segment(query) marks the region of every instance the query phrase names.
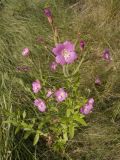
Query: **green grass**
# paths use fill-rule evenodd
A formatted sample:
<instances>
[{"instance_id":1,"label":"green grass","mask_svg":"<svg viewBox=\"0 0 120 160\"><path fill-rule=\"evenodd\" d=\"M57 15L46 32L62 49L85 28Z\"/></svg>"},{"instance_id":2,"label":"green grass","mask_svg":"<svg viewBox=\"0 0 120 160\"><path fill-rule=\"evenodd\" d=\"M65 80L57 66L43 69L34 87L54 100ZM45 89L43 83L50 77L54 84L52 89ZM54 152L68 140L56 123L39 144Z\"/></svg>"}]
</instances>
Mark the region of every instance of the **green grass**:
<instances>
[{"instance_id":1,"label":"green grass","mask_svg":"<svg viewBox=\"0 0 120 160\"><path fill-rule=\"evenodd\" d=\"M10 119L13 113L17 114L26 110L29 117L33 117L33 109L31 93L29 90L32 81L37 78L46 79L50 88L53 84L61 87L65 82L65 80L61 73L60 68L56 74L51 73L48 66L52 58L48 51L45 51L41 44L39 45L36 44L36 39L40 34L52 48L54 46L52 32L46 19L43 14L43 9L47 2L31 0L2 0L0 3L0 72L1 76L0 81L1 82L0 99L1 106L0 111L0 160L19 160L23 159L28 160L52 160L72 159L75 160L120 160L120 130L119 126L120 120L120 83L119 85L120 77L120 56L119 52L120 48L120 29L119 25L120 9L120 0L85 0L76 2L74 1L57 1L53 0L49 1L53 11L56 25L57 24L59 33L62 41L67 39L75 42L78 32L80 32L81 38L86 40L87 55L86 60L75 77L75 82L79 76L80 83L79 87L80 93L84 96L94 96L96 101L94 112L89 116L87 117L88 127L81 128L77 131L74 139L68 142L66 146L66 154L55 153L52 148L48 148L42 139L35 147L32 145L33 141L33 136L26 140L23 139L23 133L21 132L15 136L15 128L9 124L3 124L2 121L4 121L8 118ZM110 65L106 65L99 57L105 48L109 48L113 59ZM23 58L20 53L24 47L29 47L31 51L30 59ZM23 73L16 71L16 66L29 65L32 71ZM99 75L102 81L102 86L97 88L94 84L94 76ZM38 113L35 114L39 117Z\"/></svg>"}]
</instances>

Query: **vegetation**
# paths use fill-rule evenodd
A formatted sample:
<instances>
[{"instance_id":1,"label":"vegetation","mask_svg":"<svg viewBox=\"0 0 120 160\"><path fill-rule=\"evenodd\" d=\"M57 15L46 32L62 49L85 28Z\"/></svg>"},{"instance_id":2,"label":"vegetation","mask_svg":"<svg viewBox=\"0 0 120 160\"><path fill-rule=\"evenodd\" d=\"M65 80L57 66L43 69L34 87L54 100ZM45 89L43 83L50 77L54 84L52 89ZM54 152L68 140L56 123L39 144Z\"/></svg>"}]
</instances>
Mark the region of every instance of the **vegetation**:
<instances>
[{"instance_id":1,"label":"vegetation","mask_svg":"<svg viewBox=\"0 0 120 160\"><path fill-rule=\"evenodd\" d=\"M0 99L1 106L0 111L0 160L19 160L23 159L28 160L37 160L41 159L56 160L66 159L71 160L120 160L120 130L119 126L120 120L120 69L119 41L120 29L119 25L120 7L120 0L92 0L81 0L77 1L73 0L69 1L61 0L62 1L51 0L47 1L29 0L0 0L0 72L1 76L0 80L1 84ZM50 6L54 16L54 20L57 27L61 42L68 40L75 42L77 38L82 39L86 42L85 49L87 53L84 62L75 76L74 75L73 83L78 82L79 93L83 97L94 97L95 101L95 106L93 112L89 115L86 116L87 126L81 127L75 131L75 137L68 141L63 152L57 152L50 146L46 142L45 138L40 138L36 146L33 145L34 135L30 135L28 139L24 139L24 133L22 129L18 133L14 124L9 123L15 116L15 121L20 117L34 121L34 117L39 116L39 112L34 108L33 101L34 100L31 89L31 85L34 80L42 78L46 80L49 87L56 85L58 88L64 85L67 89L68 87L64 77L61 73L61 67L54 73L50 71L49 66L53 59L49 51L45 49L41 41L37 42L39 36L41 38L52 48L54 47L53 34L46 17L43 15L43 10L46 6ZM112 61L109 63L103 60L101 56L105 48L109 48ZM31 52L29 58L23 57L22 55L22 51L25 46L29 48ZM29 66L30 70L26 71L17 69L21 66ZM101 85L95 85L95 78L98 76L101 80ZM85 54L80 52L79 47L77 45L79 54Z\"/></svg>"}]
</instances>

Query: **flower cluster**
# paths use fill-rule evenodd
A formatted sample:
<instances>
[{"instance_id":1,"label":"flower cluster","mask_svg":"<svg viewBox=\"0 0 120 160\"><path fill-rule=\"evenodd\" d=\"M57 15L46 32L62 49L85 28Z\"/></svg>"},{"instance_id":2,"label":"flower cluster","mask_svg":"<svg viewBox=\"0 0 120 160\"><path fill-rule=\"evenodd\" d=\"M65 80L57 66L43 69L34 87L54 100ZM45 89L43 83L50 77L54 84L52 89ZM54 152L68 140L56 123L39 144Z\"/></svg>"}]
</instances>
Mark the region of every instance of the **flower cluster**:
<instances>
[{"instance_id":1,"label":"flower cluster","mask_svg":"<svg viewBox=\"0 0 120 160\"><path fill-rule=\"evenodd\" d=\"M63 88L61 88L59 89L54 92L50 89L47 91L46 98L48 98L52 96L53 94L57 102L61 102L65 100L66 99L68 95ZM44 101L45 100L43 100L39 98L34 101L34 105L37 106L40 112L45 112L46 110L46 105ZM32 85L32 89L34 93L38 93L41 89L41 87L42 89L41 84L39 80L37 80L33 82Z\"/></svg>"},{"instance_id":2,"label":"flower cluster","mask_svg":"<svg viewBox=\"0 0 120 160\"><path fill-rule=\"evenodd\" d=\"M66 41L62 43L57 43L56 45L52 50L53 55L54 53L55 59L51 64L50 67L51 71L55 71L57 68L58 64L62 65L62 66L66 64L70 64L74 62L78 57L78 56L75 50L75 46L72 42L68 41ZM54 96L56 101L59 102L61 102L65 100L68 96L67 92L63 89L65 88L59 88L58 90L54 91L50 89L47 91L46 98L49 98ZM80 112L86 115L90 113L93 108L94 104L94 99L92 98L90 98L86 104L80 109ZM34 105L37 106L40 112L45 112L47 107L46 106L45 101L39 98L34 101ZM41 89L42 88L41 83L39 80L37 80L32 83L32 89L35 94L37 94ZM53 19L51 11L49 7L44 9L44 14L48 19L49 22L52 26L54 31L53 23ZM111 58L110 53L108 49L105 49L103 53L102 54L102 58L107 61L111 61ZM28 48L24 48L22 52L23 57L24 56L28 56L30 53L30 49ZM80 40L79 43L80 50L83 51L85 47L85 42L84 40ZM96 77L95 82L96 85L101 85L101 81L99 77ZM36 40L39 42L43 42L43 38L40 37ZM19 71L19 68L18 69Z\"/></svg>"}]
</instances>

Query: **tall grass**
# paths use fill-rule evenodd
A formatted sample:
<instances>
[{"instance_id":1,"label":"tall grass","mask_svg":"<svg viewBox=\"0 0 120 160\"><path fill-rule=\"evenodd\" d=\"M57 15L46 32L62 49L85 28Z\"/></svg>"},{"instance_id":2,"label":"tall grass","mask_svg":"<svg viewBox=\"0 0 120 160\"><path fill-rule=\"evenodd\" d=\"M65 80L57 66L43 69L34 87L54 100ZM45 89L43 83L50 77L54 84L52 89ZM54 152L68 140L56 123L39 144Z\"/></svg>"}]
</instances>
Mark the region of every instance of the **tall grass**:
<instances>
[{"instance_id":1,"label":"tall grass","mask_svg":"<svg viewBox=\"0 0 120 160\"><path fill-rule=\"evenodd\" d=\"M0 2L0 72L1 76L0 83L1 81L0 101L1 105L0 112L0 159L3 160L19 160L24 159L29 160L33 159L36 160L40 159L51 160L71 159L80 160L120 160L120 136L119 132L120 112L120 87L119 83L120 79L120 54L119 56L120 43L119 39L120 31L119 23L120 9L120 0L94 0L70 1L66 2L65 0L59 1L52 0L48 1L22 0L21 1L15 0L4 0ZM62 155L58 153L53 152L52 148L48 148L42 139L35 148L32 144L33 139L32 135L28 140L24 140L22 130L19 134L15 135L15 128L9 124L1 123L4 121L13 114L23 113L24 110L28 112L29 118L33 116L40 116L37 114L33 115L32 107L33 109L32 98L30 92L31 82L37 77L46 78L50 86L64 84L64 79L59 71L55 74L51 73L49 69L49 61L53 59L48 52L43 49L42 45L36 43L36 38L41 35L49 45L53 48L53 41L52 32L43 14L43 9L48 3L53 10L55 22L58 26L58 30L61 37L61 42L67 39L75 42L79 32L80 34L80 39L84 39L86 42L86 46L88 54L84 64L75 77L75 81L80 76L80 82L79 89L82 95L90 96L94 96L96 100L96 105L93 113L87 118L88 126L77 131L75 138L66 145L66 154ZM112 56L112 61L110 65L108 65L101 60L100 56L104 49L105 48L109 48ZM21 52L24 47L29 47L31 51L31 56L29 59L25 59L21 56ZM20 72L16 71L16 67L23 65L30 66L31 70L27 72ZM102 81L102 87L96 87L94 83L95 78L98 74Z\"/></svg>"}]
</instances>

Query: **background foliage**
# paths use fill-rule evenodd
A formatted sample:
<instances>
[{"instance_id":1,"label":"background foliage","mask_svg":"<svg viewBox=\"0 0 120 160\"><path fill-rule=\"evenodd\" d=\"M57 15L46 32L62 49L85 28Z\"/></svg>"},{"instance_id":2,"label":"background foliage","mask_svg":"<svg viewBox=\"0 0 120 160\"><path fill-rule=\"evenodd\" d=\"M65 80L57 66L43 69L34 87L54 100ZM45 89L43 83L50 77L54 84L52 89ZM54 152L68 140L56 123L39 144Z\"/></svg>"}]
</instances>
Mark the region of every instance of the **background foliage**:
<instances>
[{"instance_id":1,"label":"background foliage","mask_svg":"<svg viewBox=\"0 0 120 160\"><path fill-rule=\"evenodd\" d=\"M97 0L63 1L65 0L58 1L52 0L48 1L22 0L21 1L15 0L1 0L0 3L0 72L1 76L0 81L1 82L0 99L1 106L0 113L0 121L1 125L0 130L0 155L1 160L13 159L18 160L24 159L29 160L34 159L49 159L58 159L93 160L120 160L120 128L119 124L120 120L120 71L119 52L120 46L120 27L119 29L120 4L120 0ZM54 153L52 149L47 147L42 139L39 142L35 147L32 145L33 139L32 135L28 140L23 140L23 133L21 132L15 136L15 128L8 124L3 124L2 121L5 121L8 116L15 113L26 111L30 118L33 116L31 107L33 107L31 97L29 93L29 89L34 78L41 76L41 70L48 78L49 85L56 84L64 84L64 80L59 78L61 73L56 73L54 78L57 79L53 82L52 78L55 74L50 73L47 63L51 60L51 56L48 56L48 51L44 51L41 45L36 44L36 39L40 34L52 47L53 45L52 32L48 25L48 23L43 14L43 9L46 5L50 5L54 13L54 17L59 29L59 33L63 39L61 41L68 39L74 41L75 41L79 31L82 39L86 41L87 52L89 53L86 61L75 78L79 76L80 80L79 89L82 94L88 96L90 95L95 97L96 103L94 111L91 115L87 117L88 126L78 130L74 139L68 142L66 146L66 153ZM37 65L35 70L31 70L31 72L17 72L15 67L23 65L30 65L31 69L33 65L30 60L24 59L21 55L21 51L26 46L30 48L32 55L32 57ZM109 48L113 60L109 66L99 58L104 49L105 48ZM102 81L102 86L97 88L94 84L94 78L98 74Z\"/></svg>"}]
</instances>

